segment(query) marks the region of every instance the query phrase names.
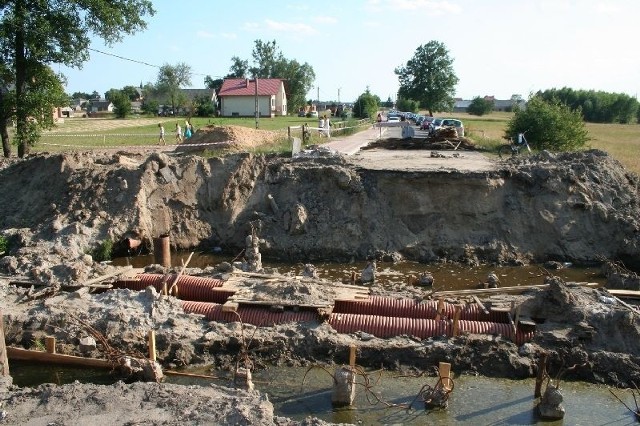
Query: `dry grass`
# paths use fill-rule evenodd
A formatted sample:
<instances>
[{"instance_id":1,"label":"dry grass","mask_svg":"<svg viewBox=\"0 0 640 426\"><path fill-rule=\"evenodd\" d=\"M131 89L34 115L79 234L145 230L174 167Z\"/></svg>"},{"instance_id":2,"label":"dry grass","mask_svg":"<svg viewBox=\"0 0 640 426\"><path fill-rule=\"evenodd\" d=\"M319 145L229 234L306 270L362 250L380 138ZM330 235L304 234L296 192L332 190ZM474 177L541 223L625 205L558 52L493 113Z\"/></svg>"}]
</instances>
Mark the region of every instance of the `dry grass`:
<instances>
[{"instance_id":1,"label":"dry grass","mask_svg":"<svg viewBox=\"0 0 640 426\"><path fill-rule=\"evenodd\" d=\"M68 120L53 132L45 132L41 142L69 145L58 147L43 144L36 146L35 151L68 150L70 145L85 145L97 147L104 145L153 145L157 143L158 121L164 121L168 143L172 141L173 127L178 120L183 123L184 119L163 118L126 120L74 119ZM640 125L602 124L586 123L590 139L587 148L596 148L607 152L620 162L630 171L640 175ZM461 119L464 123L466 134L478 145L491 150L504 142L504 130L513 113L494 112L480 117L462 113L439 113L435 116ZM312 126L317 125L315 119L292 117L279 117L275 119L260 119L260 129L279 130L283 131L288 126L306 123ZM213 123L217 125L232 124L249 127L255 127L255 121L249 118L233 119L200 119L194 118L193 123L196 128ZM66 136L73 133L93 136L76 137Z\"/></svg>"},{"instance_id":2,"label":"dry grass","mask_svg":"<svg viewBox=\"0 0 640 426\"><path fill-rule=\"evenodd\" d=\"M606 124L586 123L586 127L589 133L590 140L585 148L591 148L603 150L619 161L629 170L640 175L640 124ZM476 141L476 143L489 149L506 142L503 138L507 122L512 118L512 113L500 112L495 112L480 117L462 113L445 113L437 114L438 117L456 118L462 120L465 126L465 131L468 136Z\"/></svg>"},{"instance_id":3,"label":"dry grass","mask_svg":"<svg viewBox=\"0 0 640 426\"><path fill-rule=\"evenodd\" d=\"M590 136L589 147L599 149L607 152L623 164L628 169L640 175L640 125L636 124L599 124L587 123L587 128Z\"/></svg>"}]
</instances>

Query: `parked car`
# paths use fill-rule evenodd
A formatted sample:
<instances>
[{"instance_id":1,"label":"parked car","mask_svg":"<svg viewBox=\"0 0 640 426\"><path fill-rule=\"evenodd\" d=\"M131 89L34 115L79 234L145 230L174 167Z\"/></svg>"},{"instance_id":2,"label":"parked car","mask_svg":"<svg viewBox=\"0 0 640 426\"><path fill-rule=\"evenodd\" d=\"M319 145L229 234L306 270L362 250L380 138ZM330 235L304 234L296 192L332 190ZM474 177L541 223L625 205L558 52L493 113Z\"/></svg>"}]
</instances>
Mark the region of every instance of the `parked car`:
<instances>
[{"instance_id":1,"label":"parked car","mask_svg":"<svg viewBox=\"0 0 640 426\"><path fill-rule=\"evenodd\" d=\"M400 116L396 115L388 115L387 118L387 122L399 122L401 121Z\"/></svg>"},{"instance_id":2,"label":"parked car","mask_svg":"<svg viewBox=\"0 0 640 426\"><path fill-rule=\"evenodd\" d=\"M317 111L312 111L308 114L310 114L310 117L314 117L317 118L319 116Z\"/></svg>"},{"instance_id":3,"label":"parked car","mask_svg":"<svg viewBox=\"0 0 640 426\"><path fill-rule=\"evenodd\" d=\"M464 127L462 121L455 119L443 119L441 125L441 127L454 127L456 130L458 137L464 137Z\"/></svg>"},{"instance_id":4,"label":"parked car","mask_svg":"<svg viewBox=\"0 0 640 426\"><path fill-rule=\"evenodd\" d=\"M430 130L435 119L434 118L434 117L429 116L425 116L421 123L420 124L420 129L423 130Z\"/></svg>"}]
</instances>

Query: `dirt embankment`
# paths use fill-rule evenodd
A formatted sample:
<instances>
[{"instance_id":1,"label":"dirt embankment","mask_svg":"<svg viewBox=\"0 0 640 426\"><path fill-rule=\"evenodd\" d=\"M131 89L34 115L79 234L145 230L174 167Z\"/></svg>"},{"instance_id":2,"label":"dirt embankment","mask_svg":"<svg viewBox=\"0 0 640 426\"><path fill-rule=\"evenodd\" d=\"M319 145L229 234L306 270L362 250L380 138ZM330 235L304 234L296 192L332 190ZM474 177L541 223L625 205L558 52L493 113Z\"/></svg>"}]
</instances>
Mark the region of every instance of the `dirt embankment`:
<instances>
[{"instance_id":1,"label":"dirt embankment","mask_svg":"<svg viewBox=\"0 0 640 426\"><path fill-rule=\"evenodd\" d=\"M236 254L253 228L264 242L261 254L290 260L349 259L370 256L436 261L519 263L548 260L591 262L606 258L623 259L628 266L640 265L638 179L601 151L584 153L555 155L544 153L534 159L502 163L493 170L478 171L424 170L375 170L354 166L338 156L289 159L238 154L212 160L193 156L75 153L33 158L0 164L0 228L11 244L0 265L0 308L5 316L8 343L28 347L46 334L60 334L61 352L73 353L82 328L69 322L71 313L99 330L115 348L144 353L147 330L156 329L158 357L166 367L205 362L231 369L244 346L242 336L251 335L255 367L272 363L301 366L316 362L346 362L347 353L333 350L356 343L362 365L427 370L443 359L452 362L458 371L510 377L531 377L540 351L550 352L552 372L572 364L585 365L572 373L575 378L622 385L640 381L640 331L635 313L613 303L599 290L574 288L552 280L552 288L521 296L523 313L539 321L539 331L531 342L520 346L500 336L435 337L422 340L409 335L389 339L365 338L360 334L339 334L326 323L301 323L259 327L205 321L200 315L185 315L179 301L148 289L143 292L120 290L91 295L86 289L35 300L29 290L7 285L14 276L55 286L80 283L110 271L110 266L95 262L89 254L102 240L122 241L127 235L149 239L169 231L174 247L217 246ZM193 412L209 412L196 404L191 412L159 409L173 420L203 420ZM253 399L221 403L235 415L261 397L254 394ZM267 405L253 424L278 424ZM35 399L53 397L53 391L34 391ZM70 386L59 398L70 398L80 391ZM309 283L316 293L330 282ZM144 399L155 384L131 397ZM96 402L108 411L115 396L108 403ZM23 399L17 390L6 398ZM374 283L372 293L385 294Z\"/></svg>"},{"instance_id":2,"label":"dirt embankment","mask_svg":"<svg viewBox=\"0 0 640 426\"><path fill-rule=\"evenodd\" d=\"M477 172L372 170L351 166L340 157L288 159L240 154L212 159L189 156L78 153L36 157L1 169L0 206L0 228L15 241L8 269L44 281L78 281L89 277L91 260L84 255L108 238L118 243L130 235L147 240L168 232L175 249L218 246L236 255L253 226L264 243L261 247L262 255L294 261L343 260L385 254L427 262L449 261L517 264L559 259L583 264L609 258L622 260L630 267L640 266L638 179L601 151L592 152L560 155L542 154L537 161L507 163L493 171Z\"/></svg>"}]
</instances>

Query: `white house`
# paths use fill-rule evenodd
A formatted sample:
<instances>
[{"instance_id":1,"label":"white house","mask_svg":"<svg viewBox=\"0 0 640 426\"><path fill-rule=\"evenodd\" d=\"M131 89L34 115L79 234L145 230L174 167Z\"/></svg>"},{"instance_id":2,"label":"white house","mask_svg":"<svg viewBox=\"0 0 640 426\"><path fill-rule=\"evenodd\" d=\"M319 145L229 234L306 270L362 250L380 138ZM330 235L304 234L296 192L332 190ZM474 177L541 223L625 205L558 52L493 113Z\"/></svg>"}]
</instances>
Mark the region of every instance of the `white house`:
<instances>
[{"instance_id":1,"label":"white house","mask_svg":"<svg viewBox=\"0 0 640 426\"><path fill-rule=\"evenodd\" d=\"M257 88L255 79L241 79L225 79L218 94L220 101L220 115L224 117L251 117L255 116L257 99L259 115L263 117L287 116L287 101L283 81L280 79L257 79Z\"/></svg>"}]
</instances>

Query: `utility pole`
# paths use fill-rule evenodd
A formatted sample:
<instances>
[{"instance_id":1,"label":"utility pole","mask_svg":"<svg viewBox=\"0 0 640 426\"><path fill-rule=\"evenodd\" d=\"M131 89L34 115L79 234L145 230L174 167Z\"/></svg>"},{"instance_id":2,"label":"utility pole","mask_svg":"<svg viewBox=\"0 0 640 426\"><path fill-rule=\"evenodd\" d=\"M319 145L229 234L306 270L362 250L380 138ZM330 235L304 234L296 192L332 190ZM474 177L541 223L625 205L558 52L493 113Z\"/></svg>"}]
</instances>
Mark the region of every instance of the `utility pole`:
<instances>
[{"instance_id":1,"label":"utility pole","mask_svg":"<svg viewBox=\"0 0 640 426\"><path fill-rule=\"evenodd\" d=\"M340 103L340 92L341 88L338 88L338 92L337 101L339 105Z\"/></svg>"},{"instance_id":2,"label":"utility pole","mask_svg":"<svg viewBox=\"0 0 640 426\"><path fill-rule=\"evenodd\" d=\"M318 85L317 90L317 98L318 108L319 106L319 93L320 89Z\"/></svg>"},{"instance_id":3,"label":"utility pole","mask_svg":"<svg viewBox=\"0 0 640 426\"><path fill-rule=\"evenodd\" d=\"M258 129L259 127L259 108L258 87L258 80L257 76L254 76L255 86L255 128Z\"/></svg>"}]
</instances>

